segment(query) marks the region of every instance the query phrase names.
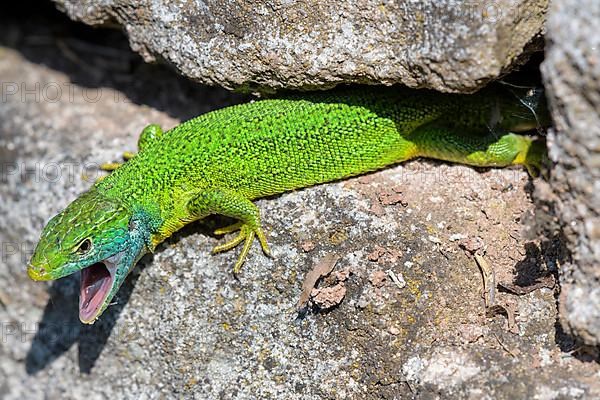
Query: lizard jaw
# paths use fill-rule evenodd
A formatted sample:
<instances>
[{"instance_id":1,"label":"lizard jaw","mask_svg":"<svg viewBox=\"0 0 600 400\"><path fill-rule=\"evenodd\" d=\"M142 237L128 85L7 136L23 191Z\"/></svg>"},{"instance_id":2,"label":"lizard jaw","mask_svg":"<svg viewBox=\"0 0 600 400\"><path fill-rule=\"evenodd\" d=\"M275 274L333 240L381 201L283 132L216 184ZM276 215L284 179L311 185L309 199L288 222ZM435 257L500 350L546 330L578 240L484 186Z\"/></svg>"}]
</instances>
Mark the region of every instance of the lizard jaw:
<instances>
[{"instance_id":1,"label":"lizard jaw","mask_svg":"<svg viewBox=\"0 0 600 400\"><path fill-rule=\"evenodd\" d=\"M79 317L82 323L93 324L107 306L106 302L110 301L109 297L113 291L118 263L123 255L124 250L106 259L93 264L81 270L79 310Z\"/></svg>"}]
</instances>

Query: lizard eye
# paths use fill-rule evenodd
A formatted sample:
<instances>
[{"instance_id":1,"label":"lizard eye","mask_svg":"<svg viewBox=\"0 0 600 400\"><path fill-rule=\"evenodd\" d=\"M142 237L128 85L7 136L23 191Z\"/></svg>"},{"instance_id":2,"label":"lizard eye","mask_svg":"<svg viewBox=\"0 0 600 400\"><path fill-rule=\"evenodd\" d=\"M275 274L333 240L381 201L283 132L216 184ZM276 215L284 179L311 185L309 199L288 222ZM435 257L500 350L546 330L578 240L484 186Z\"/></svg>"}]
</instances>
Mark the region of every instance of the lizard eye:
<instances>
[{"instance_id":1,"label":"lizard eye","mask_svg":"<svg viewBox=\"0 0 600 400\"><path fill-rule=\"evenodd\" d=\"M80 242L80 243L76 248L75 252L82 255L90 251L92 247L92 243L90 239L88 238L87 238Z\"/></svg>"}]
</instances>

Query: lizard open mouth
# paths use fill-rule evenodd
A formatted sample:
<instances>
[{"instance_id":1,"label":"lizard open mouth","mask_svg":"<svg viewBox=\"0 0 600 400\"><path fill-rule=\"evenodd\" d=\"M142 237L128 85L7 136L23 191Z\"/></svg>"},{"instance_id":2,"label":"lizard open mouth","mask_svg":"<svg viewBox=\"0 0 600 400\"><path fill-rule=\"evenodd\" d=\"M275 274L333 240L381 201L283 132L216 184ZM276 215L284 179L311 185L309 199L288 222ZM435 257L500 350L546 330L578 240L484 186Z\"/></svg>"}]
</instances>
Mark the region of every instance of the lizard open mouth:
<instances>
[{"instance_id":1,"label":"lizard open mouth","mask_svg":"<svg viewBox=\"0 0 600 400\"><path fill-rule=\"evenodd\" d=\"M116 264L123 254L118 252L117 254L81 270L80 290L79 311L80 320L85 323L92 323L103 309L104 304L110 293L115 281Z\"/></svg>"}]
</instances>

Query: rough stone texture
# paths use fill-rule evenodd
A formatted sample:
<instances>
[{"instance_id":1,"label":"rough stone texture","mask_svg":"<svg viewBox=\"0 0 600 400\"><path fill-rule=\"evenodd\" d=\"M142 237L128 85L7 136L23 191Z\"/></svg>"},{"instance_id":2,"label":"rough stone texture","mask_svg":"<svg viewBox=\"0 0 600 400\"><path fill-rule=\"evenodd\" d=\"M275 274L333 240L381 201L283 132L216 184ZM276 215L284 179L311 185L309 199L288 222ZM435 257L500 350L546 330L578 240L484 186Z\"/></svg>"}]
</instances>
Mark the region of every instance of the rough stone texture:
<instances>
[{"instance_id":1,"label":"rough stone texture","mask_svg":"<svg viewBox=\"0 0 600 400\"><path fill-rule=\"evenodd\" d=\"M173 65L181 74L203 83L236 89L269 91L282 88L326 88L342 83L404 84L411 87L432 88L442 91L472 92L516 65L536 46L527 46L542 30L548 0L511 0L483 1L430 0L426 1L392 0L327 1L323 0L288 1L224 0L191 1L109 0L54 0L71 18L93 25L118 23L126 31L132 48L147 61L161 60Z\"/></svg>"},{"instance_id":2,"label":"rough stone texture","mask_svg":"<svg viewBox=\"0 0 600 400\"><path fill-rule=\"evenodd\" d=\"M600 397L600 368L556 327L555 291L546 287L521 296L499 291L497 300L515 312L516 333L510 333L505 315L485 316L481 295L481 276L473 259L460 247L480 248L501 284L517 283L526 287L552 277L556 270L552 257L522 231L529 226L533 207L528 196L529 177L520 169L480 170L419 160L368 176L302 190L258 202L275 258L267 259L254 247L238 281L230 275L236 252L211 257L210 250L219 240L208 233L224 221L217 219L189 226L142 262L123 287L114 306L94 326L82 326L77 319L77 276L46 284L29 281L25 272L26 261L45 221L90 185L100 173L96 165L134 148L138 132L149 121L169 127L194 114L244 99L189 83L159 68L149 67L125 50L124 38L107 31L87 38L89 31L29 15L27 23L0 19L0 74L3 83L0 107L0 245L0 399L151 399L155 398L242 399L269 398L294 399L398 399L402 398L505 399L583 399ZM298 316L294 310L307 272L329 251L341 256L334 273L350 269L343 302L332 310ZM395 273L399 286L386 277L388 269ZM64 88L58 97L52 89Z\"/></svg>"},{"instance_id":3,"label":"rough stone texture","mask_svg":"<svg viewBox=\"0 0 600 400\"><path fill-rule=\"evenodd\" d=\"M550 132L549 145L550 156L556 164L551 173L550 188L542 189L545 201L554 202L573 259L561 267L561 312L566 327L589 344L600 345L600 115L600 35L597 28L600 21L600 2L593 0L558 0L553 2L548 23L548 36L547 57L543 64L543 71L556 129Z\"/></svg>"}]
</instances>

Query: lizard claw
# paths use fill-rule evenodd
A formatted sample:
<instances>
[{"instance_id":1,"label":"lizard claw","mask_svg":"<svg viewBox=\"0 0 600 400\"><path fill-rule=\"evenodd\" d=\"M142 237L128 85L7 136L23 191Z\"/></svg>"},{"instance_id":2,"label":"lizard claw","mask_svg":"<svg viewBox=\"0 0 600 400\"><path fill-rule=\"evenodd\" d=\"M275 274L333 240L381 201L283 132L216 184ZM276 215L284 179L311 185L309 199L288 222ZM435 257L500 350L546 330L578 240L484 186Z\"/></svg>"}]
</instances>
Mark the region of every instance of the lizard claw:
<instances>
[{"instance_id":1,"label":"lizard claw","mask_svg":"<svg viewBox=\"0 0 600 400\"><path fill-rule=\"evenodd\" d=\"M244 244L238 260L233 269L234 274L238 274L249 252L255 237L259 240L264 254L272 258L272 254L269 247L263 230L260 227L252 229L249 225L242 222L239 222L234 224L214 231L215 235L220 235L234 232L239 230L239 234L235 238L220 245L214 247L212 251L213 254L233 249L243 242Z\"/></svg>"},{"instance_id":2,"label":"lizard claw","mask_svg":"<svg viewBox=\"0 0 600 400\"><path fill-rule=\"evenodd\" d=\"M105 171L109 171L110 172L115 170L120 167L124 163L114 162L108 162L100 165L100 169ZM136 153L130 152L124 152L122 156L125 161L129 161L130 160L136 156Z\"/></svg>"},{"instance_id":3,"label":"lizard claw","mask_svg":"<svg viewBox=\"0 0 600 400\"><path fill-rule=\"evenodd\" d=\"M108 163L105 163L101 164L99 168L102 170L107 171L113 171L115 170L122 165L122 163L112 162Z\"/></svg>"},{"instance_id":4,"label":"lizard claw","mask_svg":"<svg viewBox=\"0 0 600 400\"><path fill-rule=\"evenodd\" d=\"M125 152L122 154L122 158L127 161L128 161L135 157L136 155L136 153L132 152Z\"/></svg>"},{"instance_id":5,"label":"lizard claw","mask_svg":"<svg viewBox=\"0 0 600 400\"><path fill-rule=\"evenodd\" d=\"M224 227L216 229L214 232L215 235L222 235L235 232L241 229L243 224L242 222L238 222L231 225Z\"/></svg>"}]
</instances>

